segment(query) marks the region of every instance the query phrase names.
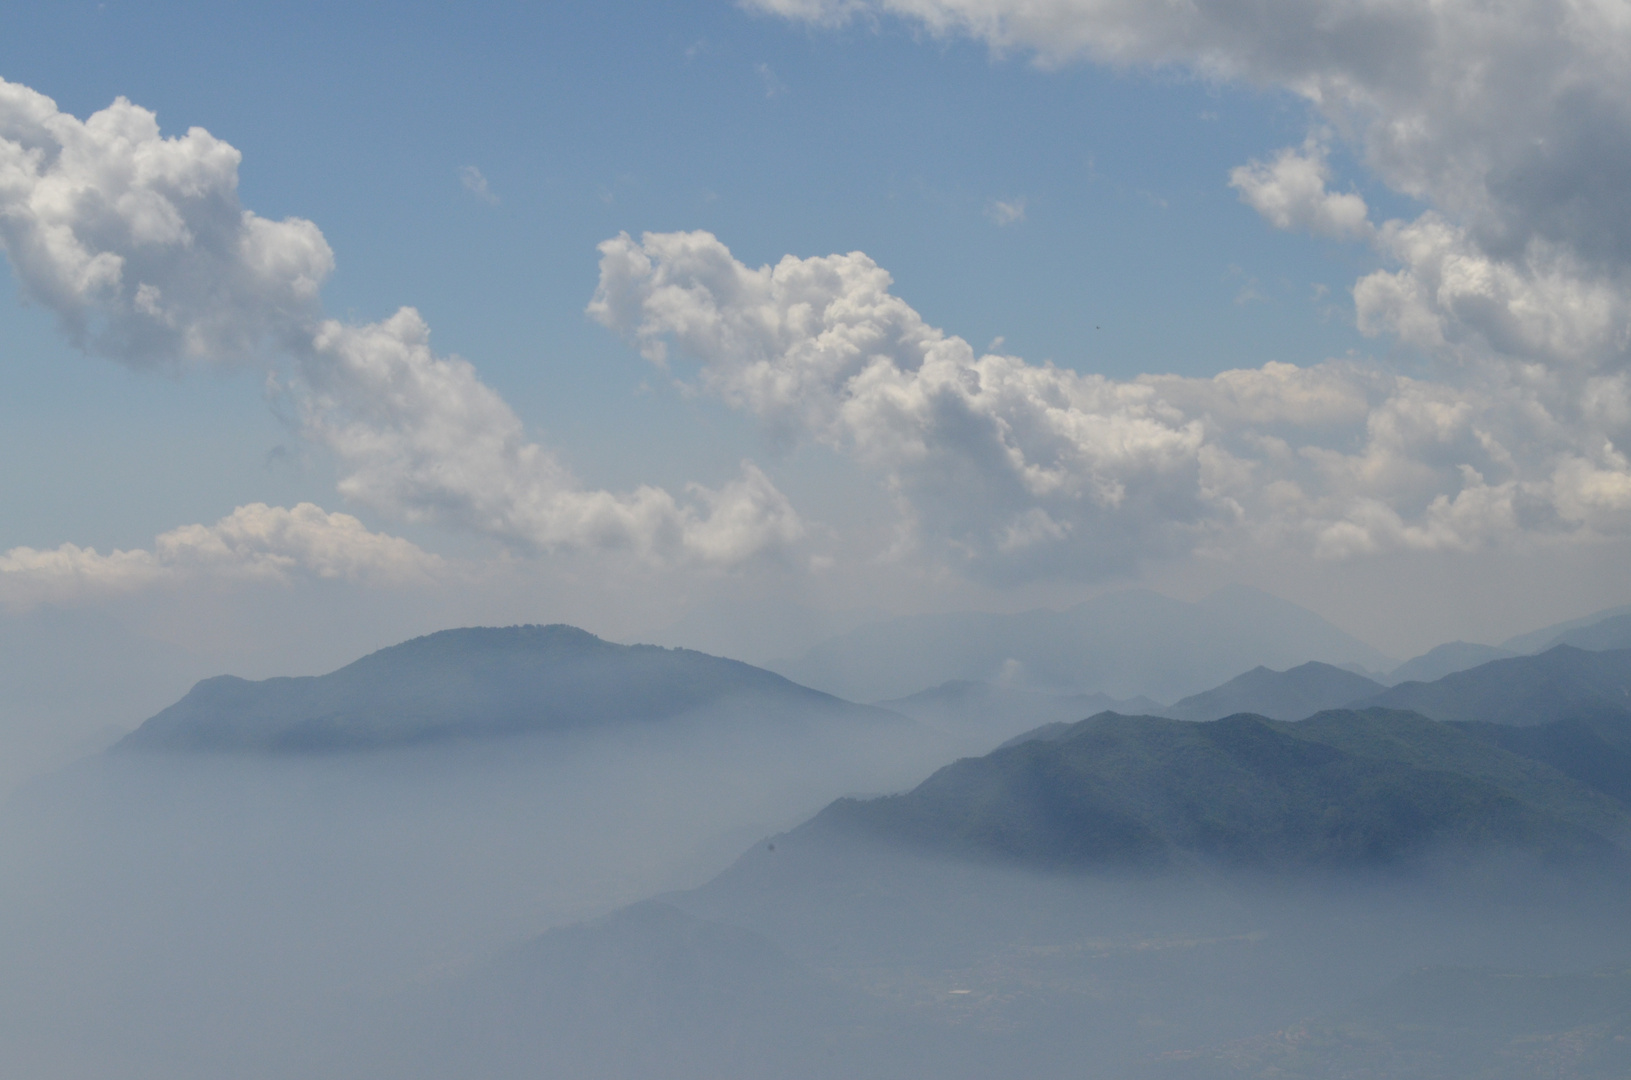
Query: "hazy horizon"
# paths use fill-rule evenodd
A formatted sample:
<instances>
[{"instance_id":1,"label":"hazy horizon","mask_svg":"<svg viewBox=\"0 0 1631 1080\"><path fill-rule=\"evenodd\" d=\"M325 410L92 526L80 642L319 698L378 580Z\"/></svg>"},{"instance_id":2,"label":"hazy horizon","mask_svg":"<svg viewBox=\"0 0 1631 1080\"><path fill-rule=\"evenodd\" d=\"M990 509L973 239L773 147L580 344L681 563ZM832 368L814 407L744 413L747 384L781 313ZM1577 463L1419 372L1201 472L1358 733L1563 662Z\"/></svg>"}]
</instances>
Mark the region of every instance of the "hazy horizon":
<instances>
[{"instance_id":1,"label":"hazy horizon","mask_svg":"<svg viewBox=\"0 0 1631 1080\"><path fill-rule=\"evenodd\" d=\"M1606 964L1626 957L1614 896L1631 832L1631 618L1582 631L1541 657L1555 627L1631 606L1631 26L1616 0L705 0L460 6L0 0L0 362L0 994L1 1066L43 1078L240 1075L257 1048L454 1047L506 1077L541 1053L511 1021L553 1001L584 1011L579 1075L656 1074L666 1045L689 1046L698 1075L726 1075L716 1044L814 1080L824 1030L770 1014L805 1001L851 1040L830 1066L891 1060L867 1032L897 1023L916 1057L880 1073L1072 1060L1083 1008L1121 1052L1280 1054L1295 1022L1327 1046L1433 991L1438 974L1398 982L1411 950L1365 919L1407 912L1433 965L1518 965L1525 994L1598 994L1601 1062L1631 1035L1631 975L1580 968L1600 939ZM980 921L1081 851L1199 859L1279 851L1291 876L1347 858L1378 904L1322 899L1278 938L1272 885L1174 905L1157 927L1114 884L1058 893L1087 906L1032 943L1025 909ZM782 838L864 799L903 843L1040 863L983 877L963 910L906 860L784 857L762 883L797 897L799 874L833 888L831 911L760 920L749 886ZM1447 885L1480 903L1509 879L1535 896L1469 920L1466 951L1430 943L1456 920L1450 894L1398 892L1385 859L1452 841ZM1508 932L1553 905L1553 859L1585 861L1605 884L1533 940ZM589 631L452 634L319 679L380 650L449 628L557 625ZM1142 930L1112 947L1094 934L1098 903ZM964 960L1007 990L945 989ZM651 1033L606 1052L630 1002ZM1256 1013L1238 958L1282 995ZM765 1007L762 1032L703 1023ZM353 1042L339 1026L387 1012L392 1021ZM1501 995L1462 971L1449 999ZM849 938L875 940L888 962L841 955ZM419 1014L443 990L474 1007ZM645 648L689 648L769 670ZM305 1075L272 1053L253 1068Z\"/></svg>"}]
</instances>

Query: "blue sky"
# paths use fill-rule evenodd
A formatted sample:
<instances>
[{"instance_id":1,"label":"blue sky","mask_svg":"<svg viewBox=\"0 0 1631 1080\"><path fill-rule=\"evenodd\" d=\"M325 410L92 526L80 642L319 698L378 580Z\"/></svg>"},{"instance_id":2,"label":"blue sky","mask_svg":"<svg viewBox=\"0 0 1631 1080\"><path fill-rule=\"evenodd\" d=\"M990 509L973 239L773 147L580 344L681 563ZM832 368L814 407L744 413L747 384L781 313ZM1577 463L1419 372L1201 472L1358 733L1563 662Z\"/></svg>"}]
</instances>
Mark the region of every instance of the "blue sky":
<instances>
[{"instance_id":1,"label":"blue sky","mask_svg":"<svg viewBox=\"0 0 1631 1080\"><path fill-rule=\"evenodd\" d=\"M1020 356L1120 376L1155 370L1207 375L1226 368L1386 350L1354 332L1343 291L1368 254L1267 229L1226 185L1230 167L1301 137L1307 108L1283 93L1226 88L1177 73L1117 74L1080 66L1051 72L968 41L933 42L906 25L815 31L724 4L549 4L528 12L423 6L114 4L7 5L0 69L82 118L121 95L156 112L167 135L200 125L243 151L242 201L265 217L299 216L318 222L336 252L337 270L324 293L330 310L372 320L410 303L425 313L439 348L461 354L588 478L613 487L704 478L731 471L753 434L722 409L679 401L623 342L582 316L595 284L595 244L621 231L710 229L748 263L861 249L875 257L928 320L983 346L999 335ZM265 457L288 440L247 378L177 382L131 377L63 346L43 312L7 305L0 344L27 386L3 405L10 452L51 463L48 471L7 471L3 544L141 545L179 521L209 520L245 500L327 499L329 479ZM479 168L497 204L466 191L460 169ZM1025 219L997 226L993 203L1021 201Z\"/></svg>"},{"instance_id":2,"label":"blue sky","mask_svg":"<svg viewBox=\"0 0 1631 1080\"><path fill-rule=\"evenodd\" d=\"M1092 0L724 0L670 5L0 4L0 233L12 285L0 306L0 620L97 619L186 652L197 671L322 669L410 633L460 622L571 621L623 639L674 636L673 625L737 628L696 642L729 651L774 650L756 626L829 628L871 613L1062 604L1139 583L1187 597L1240 581L1306 604L1400 657L1454 637L1485 641L1630 598L1631 466L1619 448L1631 439L1631 244L1613 185L1631 148L1631 99L1612 8L1526 0L1493 17L1475 4L1209 3L1176 7ZM133 145L202 187L121 174Z\"/></svg>"}]
</instances>

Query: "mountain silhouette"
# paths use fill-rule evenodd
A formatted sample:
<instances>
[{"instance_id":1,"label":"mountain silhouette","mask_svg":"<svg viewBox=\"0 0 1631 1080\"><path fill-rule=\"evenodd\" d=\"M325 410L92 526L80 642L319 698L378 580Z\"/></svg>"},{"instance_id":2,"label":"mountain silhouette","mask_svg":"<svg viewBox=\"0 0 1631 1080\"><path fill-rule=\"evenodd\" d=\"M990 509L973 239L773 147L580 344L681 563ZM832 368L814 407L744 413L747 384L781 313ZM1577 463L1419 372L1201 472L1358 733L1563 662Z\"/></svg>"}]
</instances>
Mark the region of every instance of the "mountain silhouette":
<instances>
[{"instance_id":1,"label":"mountain silhouette","mask_svg":"<svg viewBox=\"0 0 1631 1080\"><path fill-rule=\"evenodd\" d=\"M956 856L1042 867L1161 866L1195 861L1268 868L1367 865L1389 862L1431 848L1495 845L1560 857L1605 855L1631 842L1631 819L1622 805L1551 767L1504 750L1455 727L1399 711L1330 711L1296 724L1243 714L1205 723L1106 713L944 768L909 793L868 800L840 799L802 828L870 837Z\"/></svg>"},{"instance_id":2,"label":"mountain silhouette","mask_svg":"<svg viewBox=\"0 0 1631 1080\"><path fill-rule=\"evenodd\" d=\"M567 625L450 629L383 649L327 675L250 681L226 675L201 681L182 699L148 720L118 744L117 750L316 752L369 749L434 741L591 729L612 724L651 722L702 711L787 725L840 721L877 725L909 723L894 713L846 702L744 663L683 649L614 644Z\"/></svg>"},{"instance_id":3,"label":"mountain silhouette","mask_svg":"<svg viewBox=\"0 0 1631 1080\"><path fill-rule=\"evenodd\" d=\"M1631 650L1595 652L1563 644L1538 655L1506 658L1446 676L1430 683L1405 682L1354 704L1416 711L1435 720L1474 721L1514 725L1534 725L1567 718L1582 711L1631 710Z\"/></svg>"},{"instance_id":4,"label":"mountain silhouette","mask_svg":"<svg viewBox=\"0 0 1631 1080\"><path fill-rule=\"evenodd\" d=\"M1202 691L1257 664L1282 669L1313 660L1385 671L1397 662L1348 635L1309 610L1254 589L1232 585L1192 604L1140 588L1108 593L1063 611L1041 609L1013 614L963 613L920 615L869 624L833 638L798 656L766 665L794 680L857 701L896 699L951 680L976 680L1059 694L1100 692L1123 700L1142 695L1164 702Z\"/></svg>"},{"instance_id":5,"label":"mountain silhouette","mask_svg":"<svg viewBox=\"0 0 1631 1080\"><path fill-rule=\"evenodd\" d=\"M1516 654L1529 654L1541 652L1556 644L1565 643L1562 639L1564 635L1574 630L1588 628L1615 617L1631 614L1631 605L1622 605L1600 610L1589 615L1540 628L1517 635L1501 643L1501 648Z\"/></svg>"},{"instance_id":6,"label":"mountain silhouette","mask_svg":"<svg viewBox=\"0 0 1631 1080\"><path fill-rule=\"evenodd\" d=\"M1516 652L1487 645L1457 641L1440 645L1400 665L1388 674L1388 683L1395 684L1413 681L1430 682L1452 673L1472 668L1494 660L1517 656Z\"/></svg>"},{"instance_id":7,"label":"mountain silhouette","mask_svg":"<svg viewBox=\"0 0 1631 1080\"><path fill-rule=\"evenodd\" d=\"M1257 667L1211 690L1186 698L1159 712L1177 720L1208 721L1239 713L1251 713L1278 720L1299 720L1319 711L1338 707L1382 691L1383 685L1369 678L1329 664L1312 661L1284 671L1273 671L1265 667Z\"/></svg>"},{"instance_id":8,"label":"mountain silhouette","mask_svg":"<svg viewBox=\"0 0 1631 1080\"><path fill-rule=\"evenodd\" d=\"M1603 651L1631 649L1631 613L1611 617L1589 625L1564 631L1551 641L1550 646L1562 644L1594 651Z\"/></svg>"}]
</instances>

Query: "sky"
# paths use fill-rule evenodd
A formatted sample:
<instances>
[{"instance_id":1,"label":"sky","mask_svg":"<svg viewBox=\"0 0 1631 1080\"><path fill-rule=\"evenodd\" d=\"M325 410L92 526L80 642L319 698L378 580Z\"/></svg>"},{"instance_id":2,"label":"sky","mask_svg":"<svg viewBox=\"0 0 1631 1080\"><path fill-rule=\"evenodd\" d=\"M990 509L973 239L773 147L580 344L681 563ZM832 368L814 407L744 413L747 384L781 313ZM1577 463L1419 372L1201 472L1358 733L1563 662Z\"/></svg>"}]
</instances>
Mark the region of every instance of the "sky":
<instances>
[{"instance_id":1,"label":"sky","mask_svg":"<svg viewBox=\"0 0 1631 1080\"><path fill-rule=\"evenodd\" d=\"M465 623L570 622L620 640L662 640L764 660L871 617L920 611L1052 607L1137 584L1189 599L1236 581L1293 599L1401 659L1453 638L1485 642L1631 599L1631 382L1626 370L1631 296L1631 17L1616 3L1225 0L1188 5L1108 0L766 0L525 5L70 3L0 5L0 227L10 286L0 303L0 632L55 679L93 637L124 658L163 652L176 675L129 690L127 725L185 675L319 672L418 632Z\"/></svg>"}]
</instances>

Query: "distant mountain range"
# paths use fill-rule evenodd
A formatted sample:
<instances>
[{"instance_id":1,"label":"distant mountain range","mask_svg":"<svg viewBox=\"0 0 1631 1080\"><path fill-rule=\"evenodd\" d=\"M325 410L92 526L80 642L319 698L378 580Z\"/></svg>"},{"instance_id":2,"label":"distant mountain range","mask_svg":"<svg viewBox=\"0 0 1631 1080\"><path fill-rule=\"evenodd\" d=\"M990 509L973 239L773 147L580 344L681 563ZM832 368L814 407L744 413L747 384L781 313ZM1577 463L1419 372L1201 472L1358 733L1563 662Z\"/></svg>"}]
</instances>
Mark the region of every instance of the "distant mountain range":
<instances>
[{"instance_id":1,"label":"distant mountain range","mask_svg":"<svg viewBox=\"0 0 1631 1080\"><path fill-rule=\"evenodd\" d=\"M1396 662L1304 608L1250 588L1232 585L1192 604L1140 588L1107 594L1062 611L1040 609L1016 614L960 613L914 616L870 624L831 639L797 657L766 665L800 683L857 701L895 700L953 680L975 680L1052 693L1104 693L1123 700L1142 695L1166 702L1201 691L1258 664L1281 669L1312 660L1385 671Z\"/></svg>"},{"instance_id":2,"label":"distant mountain range","mask_svg":"<svg viewBox=\"0 0 1631 1080\"><path fill-rule=\"evenodd\" d=\"M972 612L913 616L870 623L831 638L794 657L764 664L798 682L852 700L900 703L952 683L988 683L1012 691L1063 697L1097 695L1104 703L1140 698L1167 701L1196 696L1243 671L1258 668L1282 670L1313 661L1366 677L1383 686L1431 681L1496 660L1544 652L1562 643L1594 651L1631 649L1631 605L1520 634L1499 646L1458 641L1440 645L1401 664L1343 632L1304 608L1243 586L1230 586L1192 604L1138 588L1107 594L1063 611L1042 609L1006 615ZM1029 708L1012 696L1007 707L1017 712ZM1317 694L1322 707L1343 703Z\"/></svg>"},{"instance_id":3,"label":"distant mountain range","mask_svg":"<svg viewBox=\"0 0 1631 1080\"><path fill-rule=\"evenodd\" d=\"M1251 713L1279 720L1297 720L1324 709L1381 707L1412 710L1430 718L1451 721L1481 721L1505 725L1531 725L1602 712L1631 714L1631 650L1593 651L1562 645L1537 655L1507 657L1446 675L1429 682L1407 682L1390 687L1338 667L1312 662L1280 672L1258 667L1213 689L1182 700L1169 707L1148 710L1150 714L1192 721L1214 720L1236 713Z\"/></svg>"},{"instance_id":4,"label":"distant mountain range","mask_svg":"<svg viewBox=\"0 0 1631 1080\"><path fill-rule=\"evenodd\" d=\"M944 768L909 793L868 800L838 800L803 828L854 834L948 854L1037 866L1157 866L1196 860L1269 868L1357 865L1391 861L1428 848L1496 845L1569 858L1631 848L1631 817L1626 806L1588 783L1468 732L1405 711L1327 711L1302 722L1281 722L1244 714L1204 724L1106 713Z\"/></svg>"},{"instance_id":5,"label":"distant mountain range","mask_svg":"<svg viewBox=\"0 0 1631 1080\"><path fill-rule=\"evenodd\" d=\"M1086 1059L1103 1075L1151 1080L1209 1080L1229 1076L1622 1076L1628 1000L1624 972L1518 977L1443 967L1446 962L1582 966L1631 948L1623 904L1631 809L1616 787L1582 771L1581 733L1631 752L1631 720L1599 717L1584 729L1564 722L1525 728L1437 722L1408 712L1328 711L1297 723L1243 715L1208 723L1103 714L946 767L904 795L836 801L802 826L759 843L708 885L547 934L447 987L431 1006L430 1045L413 1053L429 1075L529 1076L547 1059L568 1075L765 1076L828 1080L866 1075L912 1080L968 1080L996 1075L1076 1075ZM1472 1061L1486 1071L1446 1070L1445 1063Z\"/></svg>"},{"instance_id":6,"label":"distant mountain range","mask_svg":"<svg viewBox=\"0 0 1631 1080\"><path fill-rule=\"evenodd\" d=\"M1457 641L1440 645L1392 670L1386 680L1389 685L1413 681L1430 682L1452 673L1468 669L1495 660L1520 655L1516 652L1494 646Z\"/></svg>"},{"instance_id":7,"label":"distant mountain range","mask_svg":"<svg viewBox=\"0 0 1631 1080\"><path fill-rule=\"evenodd\" d=\"M226 676L203 680L179 701L150 718L115 747L120 751L243 751L308 753L381 748L446 740L593 729L609 725L649 723L703 712L779 725L854 723L869 726L909 724L904 718L881 709L846 702L750 665L688 650L614 644L568 625L447 630L383 649L327 675L252 681Z\"/></svg>"},{"instance_id":8,"label":"distant mountain range","mask_svg":"<svg viewBox=\"0 0 1631 1080\"><path fill-rule=\"evenodd\" d=\"M1621 650L1631 648L1631 614L1614 616L1586 626L1572 628L1559 634L1550 644L1565 644L1592 651Z\"/></svg>"},{"instance_id":9,"label":"distant mountain range","mask_svg":"<svg viewBox=\"0 0 1631 1080\"><path fill-rule=\"evenodd\" d=\"M1515 636L1501 643L1502 648L1514 654L1525 654L1543 651L1557 644L1581 644L1567 639L1574 632L1592 627L1614 618L1631 614L1631 605L1622 605L1601 610L1586 616L1544 627Z\"/></svg>"},{"instance_id":10,"label":"distant mountain range","mask_svg":"<svg viewBox=\"0 0 1631 1080\"><path fill-rule=\"evenodd\" d=\"M1603 610L1589 616L1520 634L1497 646L1459 641L1443 644L1394 668L1387 676L1387 683L1394 684L1413 681L1430 682L1449 674L1500 659L1544 652L1561 644L1597 651L1631 648L1631 607L1617 607Z\"/></svg>"},{"instance_id":11,"label":"distant mountain range","mask_svg":"<svg viewBox=\"0 0 1631 1080\"><path fill-rule=\"evenodd\" d=\"M1168 708L1149 710L1152 714L1193 721L1212 720L1238 713L1251 713L1278 720L1300 720L1322 710L1336 708L1386 690L1382 684L1361 675L1328 664L1312 661L1282 672L1272 671L1265 667L1255 668L1211 690L1183 699Z\"/></svg>"},{"instance_id":12,"label":"distant mountain range","mask_svg":"<svg viewBox=\"0 0 1631 1080\"><path fill-rule=\"evenodd\" d=\"M1413 710L1435 719L1517 725L1541 724L1600 709L1631 711L1631 650L1596 652L1560 644L1541 654L1500 659L1426 683L1406 682L1363 700L1362 704Z\"/></svg>"}]
</instances>

